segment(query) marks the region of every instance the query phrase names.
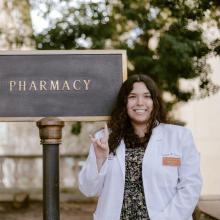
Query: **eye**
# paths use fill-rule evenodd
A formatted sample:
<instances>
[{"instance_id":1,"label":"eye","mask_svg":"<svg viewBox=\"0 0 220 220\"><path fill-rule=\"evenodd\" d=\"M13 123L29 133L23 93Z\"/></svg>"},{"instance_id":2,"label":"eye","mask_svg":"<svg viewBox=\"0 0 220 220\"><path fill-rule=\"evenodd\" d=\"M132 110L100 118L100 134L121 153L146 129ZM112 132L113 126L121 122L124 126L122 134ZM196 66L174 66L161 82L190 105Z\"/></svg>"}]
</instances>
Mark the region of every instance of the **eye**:
<instances>
[{"instance_id":1,"label":"eye","mask_svg":"<svg viewBox=\"0 0 220 220\"><path fill-rule=\"evenodd\" d=\"M149 94L144 95L145 98L151 98L151 95Z\"/></svg>"},{"instance_id":2,"label":"eye","mask_svg":"<svg viewBox=\"0 0 220 220\"><path fill-rule=\"evenodd\" d=\"M129 99L133 99L137 97L134 95L129 95L128 97Z\"/></svg>"}]
</instances>

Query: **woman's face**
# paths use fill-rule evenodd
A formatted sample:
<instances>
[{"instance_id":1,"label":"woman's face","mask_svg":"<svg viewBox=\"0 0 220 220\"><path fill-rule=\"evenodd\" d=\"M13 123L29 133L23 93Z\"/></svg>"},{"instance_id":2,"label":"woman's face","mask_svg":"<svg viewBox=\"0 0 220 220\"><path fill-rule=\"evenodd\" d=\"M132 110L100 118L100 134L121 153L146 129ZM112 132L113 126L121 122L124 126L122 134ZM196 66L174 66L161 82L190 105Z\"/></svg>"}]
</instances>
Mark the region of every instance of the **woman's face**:
<instances>
[{"instance_id":1,"label":"woman's face","mask_svg":"<svg viewBox=\"0 0 220 220\"><path fill-rule=\"evenodd\" d=\"M148 89L144 83L142 82L137 82L133 84L133 88L131 92L129 93L127 103L127 113L133 125L146 125L151 115L151 113L153 109L153 101L151 97L151 95Z\"/></svg>"}]
</instances>

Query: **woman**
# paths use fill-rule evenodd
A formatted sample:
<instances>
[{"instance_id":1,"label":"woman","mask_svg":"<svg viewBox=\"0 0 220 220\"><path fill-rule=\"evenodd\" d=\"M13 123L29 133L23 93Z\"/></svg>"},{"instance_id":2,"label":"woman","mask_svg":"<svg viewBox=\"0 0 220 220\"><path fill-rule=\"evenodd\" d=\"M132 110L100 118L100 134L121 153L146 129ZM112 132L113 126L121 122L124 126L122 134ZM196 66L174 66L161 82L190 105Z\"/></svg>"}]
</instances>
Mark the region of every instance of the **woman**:
<instances>
[{"instance_id":1,"label":"woman","mask_svg":"<svg viewBox=\"0 0 220 220\"><path fill-rule=\"evenodd\" d=\"M199 155L195 147L190 131L183 127L169 124L162 123L163 119L163 114L161 102L157 88L152 79L145 75L132 75L123 84L120 90L112 115L109 125L110 135L106 124L104 129L96 133L95 137L91 137L92 142L88 158L79 175L79 189L87 196L99 196L97 208L94 214L94 220L192 220L192 214L199 197L202 183L200 174L199 161Z\"/></svg>"}]
</instances>

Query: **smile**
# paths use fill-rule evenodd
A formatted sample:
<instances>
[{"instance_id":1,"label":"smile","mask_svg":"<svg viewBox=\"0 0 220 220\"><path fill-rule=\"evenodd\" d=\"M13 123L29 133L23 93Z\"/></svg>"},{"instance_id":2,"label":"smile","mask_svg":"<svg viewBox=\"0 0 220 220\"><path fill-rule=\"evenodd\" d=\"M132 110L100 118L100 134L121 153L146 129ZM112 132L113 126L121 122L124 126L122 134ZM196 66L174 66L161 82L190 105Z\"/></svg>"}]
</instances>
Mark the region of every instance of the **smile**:
<instances>
[{"instance_id":1,"label":"smile","mask_svg":"<svg viewBox=\"0 0 220 220\"><path fill-rule=\"evenodd\" d=\"M144 109L138 109L134 110L135 112L141 114L141 113L145 113L147 111Z\"/></svg>"}]
</instances>

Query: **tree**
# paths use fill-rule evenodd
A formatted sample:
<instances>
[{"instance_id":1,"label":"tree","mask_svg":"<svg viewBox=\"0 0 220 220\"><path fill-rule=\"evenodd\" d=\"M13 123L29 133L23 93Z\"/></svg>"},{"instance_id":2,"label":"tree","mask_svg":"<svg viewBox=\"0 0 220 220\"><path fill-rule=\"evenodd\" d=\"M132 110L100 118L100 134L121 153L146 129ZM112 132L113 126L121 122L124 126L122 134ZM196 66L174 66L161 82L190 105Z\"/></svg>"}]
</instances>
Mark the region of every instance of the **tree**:
<instances>
[{"instance_id":1,"label":"tree","mask_svg":"<svg viewBox=\"0 0 220 220\"><path fill-rule=\"evenodd\" d=\"M23 49L32 48L34 47L34 43L32 37L32 31L33 33L30 14L30 8L29 1L27 0L20 1L18 0L9 1L5 0L0 0L0 12L1 10L0 17L0 48L3 49L19 49L17 48Z\"/></svg>"},{"instance_id":2,"label":"tree","mask_svg":"<svg viewBox=\"0 0 220 220\"><path fill-rule=\"evenodd\" d=\"M186 101L196 96L193 88L185 90L181 87L180 79L199 79L199 97L205 97L216 92L219 87L212 82L210 78L211 71L207 61L208 56L220 54L220 39L205 39L206 30L202 27L205 24L213 25L220 28L220 15L219 10L220 2L217 0L193 0L189 1L177 0L169 0L165 1L161 0L119 0L111 1L106 0L95 3L80 3L76 6L72 7L67 4L72 1L66 1L66 9L62 8L62 18L56 20L50 28L35 36L37 49L83 49L87 48L96 49L126 49L128 56L128 74L142 73L150 75L157 83L164 94L169 94L171 98L166 104L167 110L171 110L173 105L181 101Z\"/></svg>"}]
</instances>

